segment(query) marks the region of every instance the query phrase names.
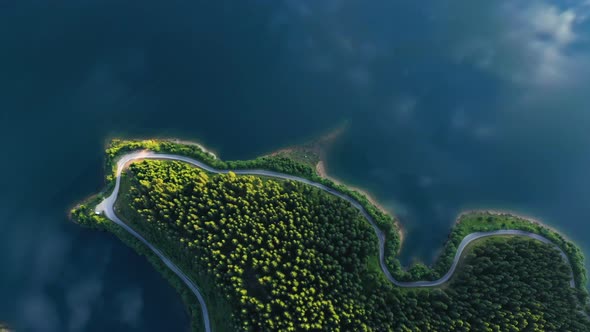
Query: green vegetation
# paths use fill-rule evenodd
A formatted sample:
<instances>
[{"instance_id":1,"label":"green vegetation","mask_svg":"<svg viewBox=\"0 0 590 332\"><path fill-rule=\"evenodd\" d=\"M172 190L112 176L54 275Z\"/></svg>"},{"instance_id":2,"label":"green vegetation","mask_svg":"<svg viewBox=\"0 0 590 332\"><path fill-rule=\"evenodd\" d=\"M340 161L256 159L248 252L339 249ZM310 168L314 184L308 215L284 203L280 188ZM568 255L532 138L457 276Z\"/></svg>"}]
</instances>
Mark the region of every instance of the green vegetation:
<instances>
[{"instance_id":1,"label":"green vegetation","mask_svg":"<svg viewBox=\"0 0 590 332\"><path fill-rule=\"evenodd\" d=\"M337 190L357 200L378 225L386 236L385 247L385 253L386 263L394 276L399 279L412 280L412 275L404 271L396 258L396 256L400 249L400 237L395 221L391 216L384 213L368 201L364 195L345 186L337 184L330 180L317 175L314 168L309 165L300 163L283 154L272 156L266 156L247 161L233 161L223 162L195 145L188 145L162 140L112 140L106 151L107 188L104 192L110 192L114 185L113 181L117 158L128 152L140 150L149 150L154 152L175 154L190 157L206 163L218 169L265 169L298 176L320 183Z\"/></svg>"},{"instance_id":2,"label":"green vegetation","mask_svg":"<svg viewBox=\"0 0 590 332\"><path fill-rule=\"evenodd\" d=\"M437 278L447 272L451 264L457 248L459 244L466 235L476 232L480 232L491 231L501 229L516 229L539 234L550 240L561 248L568 256L573 272L576 288L576 294L582 303L587 303L588 299L586 272L584 265L584 258L580 249L572 243L563 238L560 234L540 224L509 214L494 214L486 212L471 212L461 216L451 233L448 241L442 253L437 262L431 271L429 277L433 278Z\"/></svg>"},{"instance_id":3,"label":"green vegetation","mask_svg":"<svg viewBox=\"0 0 590 332\"><path fill-rule=\"evenodd\" d=\"M279 182L251 176L211 175L179 162L149 161L130 165L129 171L135 176L125 178L132 183L124 199L132 213L122 215L147 238L154 241L172 257L214 278L214 285L221 285L218 296L241 305L235 313L242 329L331 329L341 326L357 327L362 325L361 315L355 308L355 296L360 291L361 281L358 277L366 268L368 257L377 255L377 243L370 225L346 202L324 193L315 188L295 182Z\"/></svg>"},{"instance_id":4,"label":"green vegetation","mask_svg":"<svg viewBox=\"0 0 590 332\"><path fill-rule=\"evenodd\" d=\"M71 212L70 218L80 225L94 229L110 232L114 234L125 244L134 249L134 251L140 255L145 256L155 269L168 280L169 284L174 287L181 297L187 309L187 313L191 320L191 327L193 331L198 331L202 328L203 324L200 305L189 288L170 269L145 245L118 225L110 221L102 215L95 215L93 207L100 202L102 195L97 195L90 198L83 203L75 207Z\"/></svg>"},{"instance_id":5,"label":"green vegetation","mask_svg":"<svg viewBox=\"0 0 590 332\"><path fill-rule=\"evenodd\" d=\"M225 162L218 159L195 145L188 145L162 140L112 140L106 151L107 157L106 162L108 174L114 174L115 160L120 156L131 151L146 149L156 152L176 154L191 157L204 162L218 169L265 169L300 176L336 189L358 201L375 221L386 237L385 246L385 261L391 273L396 279L405 281L422 280L434 280L446 273L454 256L457 246L465 235L478 231L486 231L507 228L525 230L542 235L552 240L566 252L572 265L580 299L586 304L588 300L588 293L586 287L586 273L582 254L578 247L562 238L560 234L552 230L524 219L509 215L500 215L490 219L487 213L483 212L463 215L451 234L440 258L432 269L422 264L417 264L405 271L396 257L400 249L400 235L395 220L370 203L364 195L343 185L337 184L328 179L318 176L313 168L307 163L301 163L292 159L293 153L280 153L276 155L262 157L247 161L233 161ZM107 179L107 192L112 188L113 176L109 175ZM300 151L309 151L311 147L303 147Z\"/></svg>"},{"instance_id":6,"label":"green vegetation","mask_svg":"<svg viewBox=\"0 0 590 332\"><path fill-rule=\"evenodd\" d=\"M247 161L223 161L216 159L213 155L203 151L196 145L188 145L167 141L152 140L132 141L113 140L106 151L107 155L107 169L112 170L110 173L114 174L115 161L117 157L131 151L144 149L156 152L168 153L187 156L200 160L218 169L253 169L257 168L264 169L306 177L310 177L315 176L315 172L311 167L299 163L290 159L285 156L266 156Z\"/></svg>"},{"instance_id":7,"label":"green vegetation","mask_svg":"<svg viewBox=\"0 0 590 332\"><path fill-rule=\"evenodd\" d=\"M447 330L558 330L584 331L590 328L579 309L569 285L569 270L556 250L540 242L518 238L500 239L475 248L467 257L462 271L446 290L400 290L384 279L382 273L371 261L377 256L377 240L370 226L357 211L346 202L312 187L289 181L279 181L251 176L212 175L180 162L158 161L144 161L131 165L124 178L126 190L121 197L120 211L129 223L190 271L197 281L215 289L207 296L226 299L232 315L226 330L343 330Z\"/></svg>"},{"instance_id":8,"label":"green vegetation","mask_svg":"<svg viewBox=\"0 0 590 332\"><path fill-rule=\"evenodd\" d=\"M320 162L321 147L322 143L317 141L313 141L299 146L295 146L280 150L269 155L268 157L279 157L288 159L307 166L315 170L316 165Z\"/></svg>"},{"instance_id":9,"label":"green vegetation","mask_svg":"<svg viewBox=\"0 0 590 332\"><path fill-rule=\"evenodd\" d=\"M295 161L295 162L306 165L309 167L314 168L320 161L319 155L314 151L309 149L299 148L294 147L287 150L280 151L270 156L275 157L280 157Z\"/></svg>"},{"instance_id":10,"label":"green vegetation","mask_svg":"<svg viewBox=\"0 0 590 332\"><path fill-rule=\"evenodd\" d=\"M570 270L553 246L517 237L498 237L477 242L466 253L460 269L450 283L439 289L399 289L387 281L379 267L377 255L377 240L369 223L346 202L312 187L293 182L251 176L213 175L183 163L166 161L145 161L132 164L124 174L116 212L180 266L203 290L215 330L305 330L480 331L590 331L590 323L581 311L580 300L586 300L583 284L576 290L569 288ZM512 216L477 213L464 215L451 234L441 257L432 270L424 266L413 267L409 272L404 272L395 256L399 249L399 238L393 219L376 208L361 195L317 176L312 169L286 158L267 157L245 162L222 162L196 147L158 141L114 142L108 150L107 169L111 170L117 157L123 153L143 148L194 157L218 168L264 168L302 176L338 189L359 201L387 234L387 263L396 278L435 278L446 270L459 242L468 233L502 228L521 229L541 234L552 240L568 253L577 282L586 280L579 249L553 231ZM112 231L137 250L146 254L164 275L170 275L144 247L116 225L93 213L92 208L101 198L100 194L73 210L72 217L82 224ZM171 282L181 292L193 317L193 329L201 329L198 303L172 273Z\"/></svg>"}]
</instances>

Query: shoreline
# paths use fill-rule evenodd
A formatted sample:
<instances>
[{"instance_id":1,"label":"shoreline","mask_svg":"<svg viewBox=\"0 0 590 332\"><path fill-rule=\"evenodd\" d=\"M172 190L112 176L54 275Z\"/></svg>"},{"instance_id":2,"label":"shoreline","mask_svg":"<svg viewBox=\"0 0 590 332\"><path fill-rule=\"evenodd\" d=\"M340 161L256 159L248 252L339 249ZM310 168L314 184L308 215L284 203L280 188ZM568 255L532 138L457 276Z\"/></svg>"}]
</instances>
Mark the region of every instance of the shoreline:
<instances>
[{"instance_id":1,"label":"shoreline","mask_svg":"<svg viewBox=\"0 0 590 332\"><path fill-rule=\"evenodd\" d=\"M384 262L384 233L380 232L373 219L365 211L365 217L372 225L379 239L380 261L380 268L390 282L400 287L434 287L446 283L455 272L456 267L463 251L469 243L484 237L502 235L513 235L526 236L556 246L568 264L574 268L567 253L555 242L534 231L511 229L499 229L488 231L473 232L464 237L455 252L453 261L447 273L442 277L436 280L424 280L402 281L395 279ZM202 296L193 282L184 275L180 269L158 251L140 235L131 229L121 220L117 217L114 211L114 202L117 198L121 171L117 171L115 191L95 208L95 211L103 213L109 219L123 227L134 236L149 247L172 269L174 273L180 277L199 299L201 306L204 311L203 316L208 318L207 310ZM216 169L199 160L172 154L151 152L146 156L142 150L124 156L128 160L122 159L117 163L118 170L128 164L130 160L156 159L184 161L201 168L216 173L225 173L224 169ZM300 178L294 180L304 183L309 184L324 190L351 203L358 203L353 205L359 210L365 209L357 201L344 193L340 193L312 180ZM294 179L287 175L271 171L249 170L247 169L240 174L266 175L286 179ZM459 214L463 216L470 213L505 215L519 217L505 212L500 212L496 210L470 210ZM570 288L584 287L576 284L575 274L572 273ZM531 219L522 219L526 222L532 223ZM562 237L559 241L566 241Z\"/></svg>"},{"instance_id":2,"label":"shoreline","mask_svg":"<svg viewBox=\"0 0 590 332\"><path fill-rule=\"evenodd\" d=\"M541 222L535 218L508 211L489 209L466 209L460 212L459 212L454 224L457 225L465 215L472 213L495 215L505 215L515 217L531 223L545 227L556 233L563 238L554 240L558 242L547 240L550 238L545 238L536 231L528 232L529 231L507 230L502 228L494 231L489 231L483 232L488 234L477 233L477 229L461 240L460 246L465 247L464 243L468 244L473 241L486 236L503 235L524 235L536 239L537 240L539 236L547 241L541 240L544 242L554 244L562 252L564 257L566 257L566 261L570 263L572 270L577 271L573 268L582 266L580 271L584 271L584 264L575 259L571 260L568 260L569 255L563 251L558 243L567 239L561 233ZM360 189L356 187L347 185L342 182L337 180L329 175L326 169L326 162L322 158L315 167L316 174L322 178L329 179L335 183L344 186L344 190L348 189L356 191L365 197L367 201L386 215L391 216L398 231L399 241L398 251L390 254L396 255L399 261L399 255L405 243L405 232L400 221L395 216L393 211L390 212L377 202L375 198L370 195L368 191ZM448 282L447 274L452 276L454 272L456 264L456 260L461 258L462 253L457 258L457 252L463 252L458 248L455 254L455 259L448 272L442 278L432 281L426 281L411 279L415 281L408 281L406 282L397 280L390 274L389 269L382 261L380 261L382 271L384 272L387 279L396 285L402 287L437 287L447 282ZM583 288L587 292L585 285L579 285L575 280L585 280L580 275L574 273L572 276L572 280L570 284L577 289ZM366 217L373 226L378 237L379 241L383 241L383 231L380 235L378 229L375 225L373 219L370 217ZM208 168L215 167L213 166L206 166L206 161L192 161L195 163L201 164L205 163L205 166L198 166ZM186 158L190 159L190 156L183 157L175 156L176 160L186 159ZM349 200L350 195L342 194L341 198ZM383 243L380 246L381 254L381 258L379 259L383 260ZM400 266L403 270L407 270L407 267ZM447 244L444 244L441 249L445 248ZM585 293L582 292L580 297L583 297ZM188 284L184 284L190 289L191 288ZM180 140L174 140L176 143L180 142ZM183 278L179 275L175 274L181 279ZM576 243L571 242L575 247ZM136 159L141 161L141 157ZM197 146L201 148L201 144ZM315 180L307 180L311 182ZM470 238L474 236L478 238ZM431 270L434 266L430 266ZM170 270L175 273L177 271ZM577 275L579 279L575 279ZM577 264L572 264L573 261ZM351 198L350 199L355 200L355 198ZM219 168L222 170L225 168ZM142 152L138 150L137 152ZM155 159L160 159L156 157ZM102 201L99 205L103 203ZM351 196L355 197L356 195ZM105 198L105 200L109 198Z\"/></svg>"},{"instance_id":3,"label":"shoreline","mask_svg":"<svg viewBox=\"0 0 590 332\"><path fill-rule=\"evenodd\" d=\"M460 212L455 220L454 225L456 225L460 223L462 217L466 215L479 213L480 214L486 214L498 216L509 216L518 218L543 227L548 229L560 235L565 240L569 242L575 243L561 231L554 227L534 217L523 214L510 210L486 209L468 209Z\"/></svg>"},{"instance_id":4,"label":"shoreline","mask_svg":"<svg viewBox=\"0 0 590 332\"><path fill-rule=\"evenodd\" d=\"M109 148L108 147L110 143L114 140L127 141L157 141L170 142L183 145L196 146L204 152L212 156L214 159L219 160L218 154L212 150L207 148L202 144L198 142L194 141L181 139L173 137L162 137L140 138L133 138L133 139L121 137L111 137L106 140L105 147Z\"/></svg>"},{"instance_id":5,"label":"shoreline","mask_svg":"<svg viewBox=\"0 0 590 332\"><path fill-rule=\"evenodd\" d=\"M366 197L369 202L376 207L383 213L392 217L394 221L394 224L397 230L400 242L398 252L396 253L398 256L402 248L405 238L405 234L406 232L398 218L396 218L395 213L388 210L382 205L366 190L358 187L347 184L342 181L335 178L329 175L326 169L326 163L323 157L317 164L315 168L316 173L321 177L329 180L335 183L335 184L344 186L354 191L358 192L362 195Z\"/></svg>"},{"instance_id":6,"label":"shoreline","mask_svg":"<svg viewBox=\"0 0 590 332\"><path fill-rule=\"evenodd\" d=\"M210 154L215 159L219 159L217 153L214 152L210 149L208 149L203 145L197 142L175 138L162 138L159 140L166 140L171 141L178 144L191 145L199 147L202 150L206 153Z\"/></svg>"},{"instance_id":7,"label":"shoreline","mask_svg":"<svg viewBox=\"0 0 590 332\"><path fill-rule=\"evenodd\" d=\"M390 216L394 221L394 226L396 227L400 243L396 255L399 255L405 242L406 231L402 223L396 216L394 212L387 209L373 196L366 190L360 187L351 185L330 175L327 170L326 164L325 150L347 129L347 122L317 139L308 143L286 147L267 154L269 157L284 152L289 152L302 147L311 148L311 151L317 154L319 160L313 168L318 176L329 180L338 185L344 186L363 195L368 201L383 213ZM536 218L510 210L492 209L475 209L471 208L460 211L454 221L453 226L459 224L463 216L475 213L495 215L505 215L515 217L546 228L558 234L569 242L575 243L562 232ZM198 142L169 137L165 138L133 139L138 141L145 140L150 140L167 141L180 144L197 146L206 153L210 154L214 159L219 160L218 156L214 152ZM88 199L98 195L95 194L88 197ZM127 140L122 138L116 138L122 140Z\"/></svg>"},{"instance_id":8,"label":"shoreline","mask_svg":"<svg viewBox=\"0 0 590 332\"><path fill-rule=\"evenodd\" d=\"M366 200L384 214L391 217L398 234L399 242L399 246L395 255L399 257L406 239L406 231L401 220L397 218L395 212L387 209L379 203L377 199L366 190L360 187L350 185L328 174L326 158L326 150L346 129L346 123L315 140L300 146L292 146L280 149L266 156L275 155L281 152L288 152L297 149L304 148L317 154L318 160L313 169L319 177L330 180L336 185L340 185L357 192L366 198ZM510 210L492 209L479 209L469 208L459 212L453 224L456 225L460 223L462 217L469 214L475 213L495 215L504 215L518 218L543 227L555 233L559 234L565 241L570 242L579 247L576 243L556 228L545 223L536 218ZM135 139L138 141L147 140L166 141L178 144L191 145L196 146L203 151L211 155L214 159L219 160L216 154L198 142L183 140L176 138L153 138L149 139ZM445 242L440 250L442 251L447 243ZM91 198L97 194L89 196Z\"/></svg>"},{"instance_id":9,"label":"shoreline","mask_svg":"<svg viewBox=\"0 0 590 332\"><path fill-rule=\"evenodd\" d=\"M349 122L346 121L330 130L324 134L303 144L284 147L266 154L268 156L286 155L289 156L296 152L303 152L309 155L314 162L303 162L311 167L319 177L332 181L334 184L344 186L363 195L367 200L371 204L384 214L388 216L392 217L400 241L398 251L395 255L399 255L405 239L406 233L405 229L399 219L396 217L394 212L387 209L373 196L366 190L360 187L350 185L336 178L329 175L327 171L326 152L335 141L348 130Z\"/></svg>"}]
</instances>

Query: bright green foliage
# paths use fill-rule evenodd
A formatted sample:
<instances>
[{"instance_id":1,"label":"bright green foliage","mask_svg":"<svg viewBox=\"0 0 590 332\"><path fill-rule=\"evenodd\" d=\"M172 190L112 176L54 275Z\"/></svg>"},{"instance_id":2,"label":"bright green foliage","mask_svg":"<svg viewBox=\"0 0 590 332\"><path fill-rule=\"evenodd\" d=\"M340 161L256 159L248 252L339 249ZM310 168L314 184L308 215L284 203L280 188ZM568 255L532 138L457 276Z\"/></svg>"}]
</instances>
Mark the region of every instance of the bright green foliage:
<instances>
[{"instance_id":1,"label":"bright green foliage","mask_svg":"<svg viewBox=\"0 0 590 332\"><path fill-rule=\"evenodd\" d=\"M289 181L280 181L251 176L213 175L179 162L144 161L131 165L123 179L125 192L121 192L120 211L127 221L185 267L190 267L191 274L202 278L197 284L214 286L216 295L230 303L233 317L227 320L228 329L263 331L269 330L292 331L308 330L353 331L590 331L590 325L580 310L569 286L569 268L552 246L528 239L512 238L495 239L476 246L449 287L438 289L402 290L389 283L375 264L377 253L377 240L369 223L348 203L309 186Z\"/></svg>"},{"instance_id":2,"label":"bright green foliage","mask_svg":"<svg viewBox=\"0 0 590 332\"><path fill-rule=\"evenodd\" d=\"M486 212L470 212L462 215L450 234L449 239L442 253L433 269L434 274L434 278L444 275L449 268L456 253L456 249L465 236L471 233L476 232L494 231L500 229L516 229L539 234L550 240L564 251L567 255L570 261L576 286L576 295L581 303L588 303L588 298L586 272L584 265L584 258L580 249L572 243L563 238L560 234L538 223L534 222L505 213L501 214L493 214Z\"/></svg>"},{"instance_id":3,"label":"bright green foliage","mask_svg":"<svg viewBox=\"0 0 590 332\"><path fill-rule=\"evenodd\" d=\"M453 288L448 292L456 297L457 306L469 305L476 316L471 317L473 330L484 331L488 328L493 331L588 331L588 322L576 308L577 301L564 282L570 278L571 270L563 263L563 259L555 249L538 241L511 238L507 241L491 240L475 248L467 257L468 264L453 282Z\"/></svg>"},{"instance_id":4,"label":"bright green foliage","mask_svg":"<svg viewBox=\"0 0 590 332\"><path fill-rule=\"evenodd\" d=\"M515 216L506 214L500 215L483 212L473 212L462 215L449 237L440 257L432 269L426 269L421 264L405 272L396 256L400 249L399 229L390 215L384 213L367 200L365 196L343 185L337 184L328 179L318 176L312 168L307 165L298 162L284 155L257 158L253 160L241 161L223 161L216 158L195 145L188 145L166 140L157 140L112 140L106 151L107 186L103 193L108 193L114 186L113 168L116 158L128 152L145 149L155 152L166 153L187 156L202 161L218 169L266 169L303 177L335 189L353 198L362 205L385 235L385 262L391 273L396 279L406 281L438 279L448 270L455 254L457 246L466 235L473 232L503 229L518 229L542 235L551 240L567 254L572 267L577 291L576 295L581 303L586 303L586 310L590 312L590 302L586 287L587 281L583 255L579 248L571 242L565 239L557 232L541 225ZM86 216L74 217L80 219ZM91 218L84 218L92 222Z\"/></svg>"},{"instance_id":5,"label":"bright green foliage","mask_svg":"<svg viewBox=\"0 0 590 332\"><path fill-rule=\"evenodd\" d=\"M222 292L240 307L235 312L243 326L257 330L262 328L281 329L323 329L332 330L338 327L353 329L362 325L362 309L354 295L361 293L361 272L366 269L368 256L377 254L377 241L369 224L347 202L325 194L312 187L293 182L262 181L258 176L210 175L182 163L150 161L132 165L129 170L135 175L128 200L145 222L138 225L142 232L166 237L194 254L196 265L214 277Z\"/></svg>"}]
</instances>

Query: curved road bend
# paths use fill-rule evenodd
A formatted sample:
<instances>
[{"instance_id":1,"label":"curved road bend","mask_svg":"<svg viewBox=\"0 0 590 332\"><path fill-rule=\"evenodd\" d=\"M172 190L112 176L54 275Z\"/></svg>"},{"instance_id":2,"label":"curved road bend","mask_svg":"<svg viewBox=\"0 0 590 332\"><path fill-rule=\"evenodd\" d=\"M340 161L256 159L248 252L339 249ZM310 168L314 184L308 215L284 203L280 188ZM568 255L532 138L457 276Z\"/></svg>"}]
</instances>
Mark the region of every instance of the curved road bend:
<instances>
[{"instance_id":1,"label":"curved road bend","mask_svg":"<svg viewBox=\"0 0 590 332\"><path fill-rule=\"evenodd\" d=\"M399 281L395 279L385 265L384 254L385 234L378 228L376 223L360 203L351 197L324 185L304 178L272 171L256 169L252 170L232 170L237 175L258 175L296 181L313 186L347 201L359 211L371 224L379 240L379 259L381 269L389 281L400 287L434 287L445 283L451 278L458 264L460 258L466 246L472 242L485 237L505 235L525 236L545 243L554 245L568 265L571 265L564 251L547 238L537 234L519 230L501 230L486 232L478 232L467 235L460 243L449 271L440 279L432 281L421 281L409 282ZM94 210L98 213L103 213L108 218L123 228L151 249L195 294L200 304L206 332L211 331L208 311L203 297L195 283L188 277L158 249L151 244L142 236L118 218L114 211L114 206L120 189L120 176L125 166L132 161L144 159L155 159L183 161L212 173L225 174L230 170L218 170L200 161L188 157L169 154L156 153L149 151L140 151L123 155L117 164L116 177L116 185L111 195L103 200ZM576 287L572 272L570 282L570 287Z\"/></svg>"}]
</instances>

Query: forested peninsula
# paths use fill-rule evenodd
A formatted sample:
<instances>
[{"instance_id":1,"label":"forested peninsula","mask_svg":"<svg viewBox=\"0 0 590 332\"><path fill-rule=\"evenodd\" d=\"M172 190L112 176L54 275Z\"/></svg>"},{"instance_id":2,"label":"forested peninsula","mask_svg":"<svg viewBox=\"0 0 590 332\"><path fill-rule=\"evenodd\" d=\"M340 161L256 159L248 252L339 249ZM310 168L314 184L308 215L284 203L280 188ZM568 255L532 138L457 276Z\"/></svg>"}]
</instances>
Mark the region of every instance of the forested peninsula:
<instances>
[{"instance_id":1,"label":"forested peninsula","mask_svg":"<svg viewBox=\"0 0 590 332\"><path fill-rule=\"evenodd\" d=\"M213 331L384 331L590 331L588 296L583 258L579 249L556 232L537 223L511 215L474 212L461 215L436 263L431 268L419 263L405 270L396 258L400 245L398 228L394 219L374 206L361 194L317 175L314 168L281 154L245 161L221 161L198 146L160 140L124 141L114 139L106 149L106 189L75 207L71 212L72 219L82 225L112 232L141 254L145 255L181 294L191 316L193 330L203 330L203 321L209 320ZM386 269L397 281L437 280L449 270L460 242L469 234L503 229L520 230L541 235L552 243L546 243L522 236L491 236L473 242L464 250L457 269L450 279L439 287L398 287L387 279L380 265L379 239L365 216L349 202L316 187L296 181L265 176L235 174L241 169L262 169L293 175L313 181L351 197L360 204L384 236L383 252ZM210 317L204 318L198 301L178 276L170 271L157 255L120 226L95 210L97 205L112 194L115 184L118 158L139 149L193 158L219 170L234 170L219 175L180 161L149 159L132 161L121 174L114 210L121 220L157 248L198 285Z\"/></svg>"}]
</instances>

